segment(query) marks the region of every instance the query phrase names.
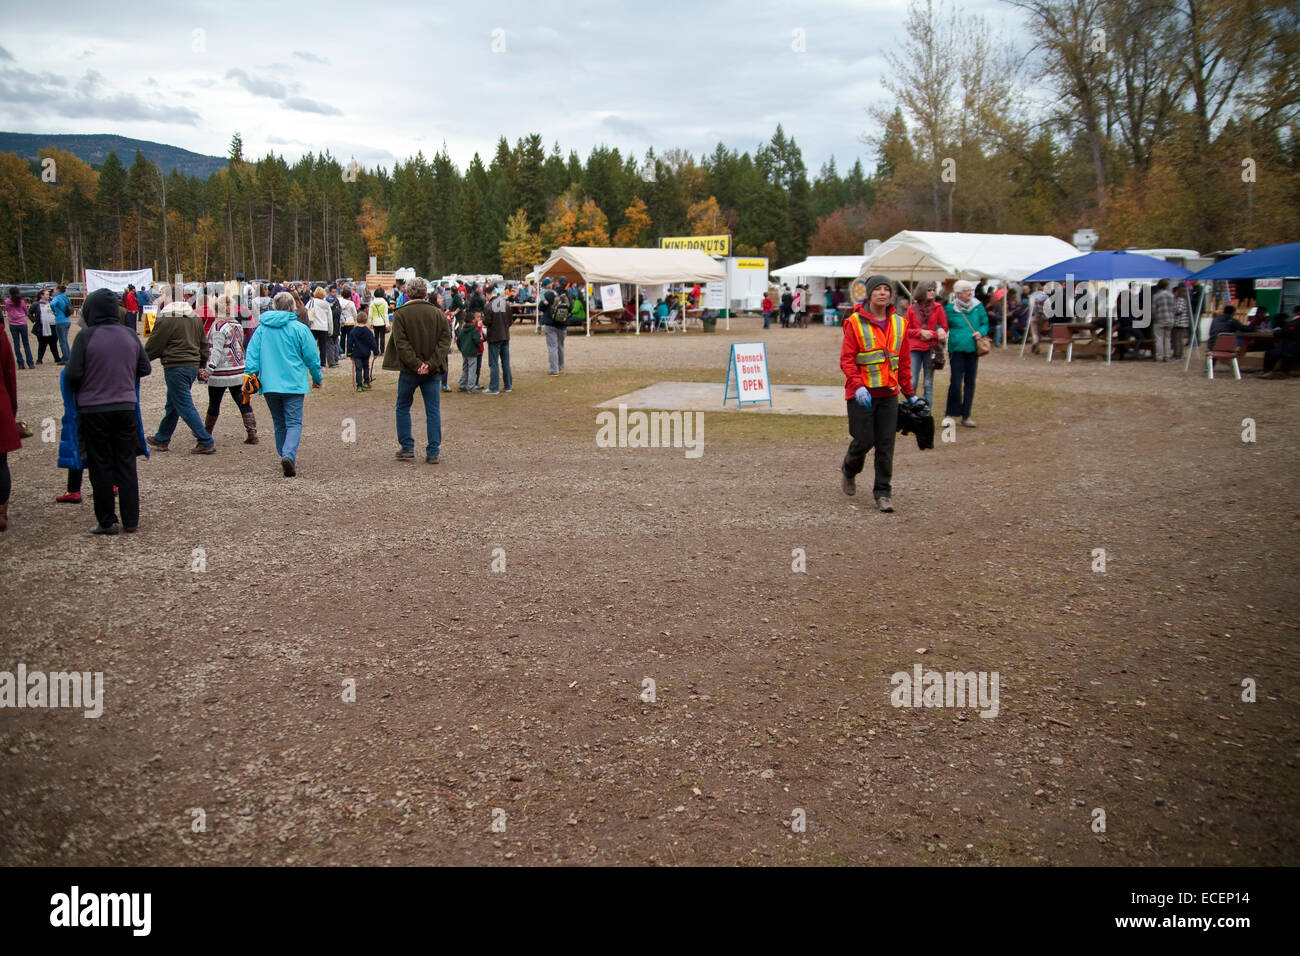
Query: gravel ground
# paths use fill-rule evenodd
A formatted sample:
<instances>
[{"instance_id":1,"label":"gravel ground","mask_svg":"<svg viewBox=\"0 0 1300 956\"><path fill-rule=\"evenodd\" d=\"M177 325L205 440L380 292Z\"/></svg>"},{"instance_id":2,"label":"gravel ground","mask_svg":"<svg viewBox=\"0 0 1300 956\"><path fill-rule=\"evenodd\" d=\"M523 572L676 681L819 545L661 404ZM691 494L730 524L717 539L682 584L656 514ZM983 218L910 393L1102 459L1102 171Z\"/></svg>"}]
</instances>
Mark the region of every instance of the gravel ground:
<instances>
[{"instance_id":1,"label":"gravel ground","mask_svg":"<svg viewBox=\"0 0 1300 956\"><path fill-rule=\"evenodd\" d=\"M838 329L768 330L742 318L731 334L570 337L566 375L548 379L542 338L516 328L512 395L445 395L442 463L394 461L394 373L378 372L374 392L356 395L341 367L308 399L298 478L280 477L264 403L256 406L265 441L249 447L227 405L212 458L188 455L183 424L170 451L140 465L143 516L138 536L91 537L92 507L54 504L65 478L40 422L60 414L56 368L19 373L20 413L39 434L10 458L14 479L9 531L0 538L0 669L103 671L104 716L32 708L0 712L0 864L463 864L630 863L1297 864L1297 561L1300 382L1185 375L1180 366L993 356L981 362L972 429L924 454L902 438L895 463L895 515L875 514L868 492L845 498L837 476L848 433L843 419L706 412L704 455L689 460L680 449L598 449L595 404L659 380L720 380L731 341L765 340L776 383L838 384ZM892 707L892 673L929 670L999 672L999 710ZM157 368L142 388L146 429L160 419L164 385ZM1256 441L1242 441L1243 418L1255 420Z\"/></svg>"}]
</instances>

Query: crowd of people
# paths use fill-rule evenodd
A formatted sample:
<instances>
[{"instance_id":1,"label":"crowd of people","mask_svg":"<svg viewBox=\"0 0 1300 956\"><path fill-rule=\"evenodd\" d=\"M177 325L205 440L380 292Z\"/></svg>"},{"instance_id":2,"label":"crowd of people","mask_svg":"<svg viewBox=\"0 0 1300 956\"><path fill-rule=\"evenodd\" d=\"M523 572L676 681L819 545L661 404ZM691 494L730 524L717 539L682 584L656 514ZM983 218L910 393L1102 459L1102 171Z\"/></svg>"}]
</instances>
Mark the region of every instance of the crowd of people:
<instances>
[{"instance_id":1,"label":"crowd of people","mask_svg":"<svg viewBox=\"0 0 1300 956\"><path fill-rule=\"evenodd\" d=\"M284 477L296 477L306 395L322 385L324 371L350 359L349 380L357 392L371 391L374 360L399 374L394 414L400 461L415 457L410 413L416 391L422 395L426 421L425 462L438 463L441 446L440 392L449 391L450 351L453 339L461 356L460 392L497 395L513 391L509 352L511 291L494 284L441 284L433 288L421 277L365 293L349 285L201 283L185 288L157 284L148 289L96 290L81 304L81 329L69 348L67 330L74 310L62 286L29 306L12 287L5 301L9 335L0 351L0 531L7 527L11 481L7 455L33 434L18 417L18 371L43 363L44 347L33 360L28 339L29 325L37 322L41 341L55 328L49 347L58 366L64 409L60 427L58 466L67 471L66 490L54 499L60 503L81 504L83 475L89 470L96 518L92 534L135 533L140 514L136 458L170 450L177 427L183 422L195 439L191 454L216 454L215 430L226 397L236 405L247 445L261 442L252 397L261 394L271 419L276 452ZM150 374L155 361L162 367L165 392L164 413L156 428L146 434L139 400L140 379ZM192 393L196 381L207 385L206 416L200 417ZM142 342L137 322L150 304L154 318ZM481 387L481 355L489 356L490 380L487 390Z\"/></svg>"},{"instance_id":2,"label":"crowd of people","mask_svg":"<svg viewBox=\"0 0 1300 956\"><path fill-rule=\"evenodd\" d=\"M63 401L58 463L67 473L66 489L55 501L80 504L84 471L90 471L98 534L118 534L135 531L140 520L135 458L168 450L182 421L195 438L193 454L216 454L215 430L227 395L235 405L248 445L261 441L252 396L261 394L271 417L276 451L284 477L296 477L306 394L323 383L323 371L350 360L349 381L359 394L372 389L374 361L398 374L395 420L399 461L415 458L411 411L416 391L421 394L426 420L425 462L438 463L441 451L441 392L450 392L451 346L461 355L457 392L497 395L513 391L509 346L514 304L535 303L551 376L564 374L566 329L593 307L580 284L546 277L538 286L428 281L417 277L371 291L346 283L201 283L186 289L158 285L91 292L81 307L81 331L69 345L73 308L65 286L44 290L29 304L11 287L4 300L8 336L0 344L0 528L6 528L11 480L6 456L32 433L18 418L18 372L43 364L47 351L60 372ZM1000 297L1005 295L1011 341L1028 336L1036 351L1061 310L1049 308L1052 284L993 291L982 282L919 283L909 296L893 281L881 279L846 318L842 356L853 443L842 466L847 494L870 449L876 448L876 496L889 511L889 478L898 395L932 408L935 371L951 364L944 414L970 429L979 358L1001 342ZM1287 377L1300 361L1300 305L1288 319L1255 306L1243 324L1229 304L1211 322L1209 338L1271 330L1272 336L1237 339L1239 353L1261 349L1269 377ZM1173 361L1186 347L1192 309L1161 280L1146 303L1118 300L1119 335L1131 348L1148 330L1135 317L1148 314L1156 359ZM808 288L800 286L764 297L764 328L775 313L784 327L806 327ZM156 360L162 368L166 394L163 417L151 433L145 434L138 385ZM636 318L653 329L683 306L698 307L702 297L700 287L638 302ZM201 419L191 393L196 381L207 386L206 415ZM826 290L826 309L840 315L845 294L835 287ZM1097 294L1091 321L1104 323L1109 301L1104 289ZM151 305L156 317L141 343L136 326ZM488 388L481 387L484 354L490 369ZM866 354L888 371L858 363ZM39 340L33 357L29 332Z\"/></svg>"}]
</instances>

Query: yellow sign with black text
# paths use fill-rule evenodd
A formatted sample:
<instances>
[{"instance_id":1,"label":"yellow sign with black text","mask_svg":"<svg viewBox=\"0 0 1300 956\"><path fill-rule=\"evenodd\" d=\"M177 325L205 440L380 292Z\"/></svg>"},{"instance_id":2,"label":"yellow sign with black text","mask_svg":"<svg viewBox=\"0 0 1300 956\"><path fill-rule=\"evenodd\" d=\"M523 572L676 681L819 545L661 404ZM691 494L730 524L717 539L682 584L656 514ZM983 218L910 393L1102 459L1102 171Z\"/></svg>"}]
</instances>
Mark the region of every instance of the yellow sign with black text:
<instances>
[{"instance_id":1,"label":"yellow sign with black text","mask_svg":"<svg viewBox=\"0 0 1300 956\"><path fill-rule=\"evenodd\" d=\"M731 235L715 235L713 236L662 237L659 239L661 249L698 249L710 255L729 256L731 248Z\"/></svg>"},{"instance_id":2,"label":"yellow sign with black text","mask_svg":"<svg viewBox=\"0 0 1300 956\"><path fill-rule=\"evenodd\" d=\"M767 270L767 259L756 259L736 258L736 269Z\"/></svg>"}]
</instances>

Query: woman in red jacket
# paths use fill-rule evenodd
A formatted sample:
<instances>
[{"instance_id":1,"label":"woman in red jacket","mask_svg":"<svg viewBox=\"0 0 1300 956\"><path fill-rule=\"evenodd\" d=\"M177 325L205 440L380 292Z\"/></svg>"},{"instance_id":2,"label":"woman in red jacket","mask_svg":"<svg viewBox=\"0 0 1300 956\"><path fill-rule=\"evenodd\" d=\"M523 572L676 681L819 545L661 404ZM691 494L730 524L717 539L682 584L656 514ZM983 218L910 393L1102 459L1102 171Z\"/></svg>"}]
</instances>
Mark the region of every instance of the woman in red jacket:
<instances>
[{"instance_id":1,"label":"woman in red jacket","mask_svg":"<svg viewBox=\"0 0 1300 956\"><path fill-rule=\"evenodd\" d=\"M867 452L875 448L873 497L880 512L894 512L891 500L892 462L898 418L898 397L901 392L911 403L916 401L910 367L910 351L903 318L893 310L894 284L884 275L872 275L866 282L866 300L860 303L845 321L840 365L845 377L845 393L851 441L842 463L842 489L847 496L856 494L855 478L863 469Z\"/></svg>"},{"instance_id":2,"label":"woman in red jacket","mask_svg":"<svg viewBox=\"0 0 1300 956\"><path fill-rule=\"evenodd\" d=\"M913 384L923 377L923 397L927 404L932 405L934 370L932 348L937 345L943 350L947 338L948 326L945 308L937 299L935 284L931 282L922 282L917 285L914 299L906 314L906 329L911 356L910 371Z\"/></svg>"}]
</instances>

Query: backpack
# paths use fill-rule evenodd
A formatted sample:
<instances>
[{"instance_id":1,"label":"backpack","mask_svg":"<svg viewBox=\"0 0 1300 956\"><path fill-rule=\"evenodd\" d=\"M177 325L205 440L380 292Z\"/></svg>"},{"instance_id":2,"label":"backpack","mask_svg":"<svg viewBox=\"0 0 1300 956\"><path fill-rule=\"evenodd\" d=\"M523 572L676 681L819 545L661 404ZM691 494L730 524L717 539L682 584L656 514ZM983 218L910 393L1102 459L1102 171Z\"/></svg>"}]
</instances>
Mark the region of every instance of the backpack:
<instances>
[{"instance_id":1,"label":"backpack","mask_svg":"<svg viewBox=\"0 0 1300 956\"><path fill-rule=\"evenodd\" d=\"M33 322L39 321L40 315L39 302L33 302L28 308L27 313L29 320Z\"/></svg>"},{"instance_id":2,"label":"backpack","mask_svg":"<svg viewBox=\"0 0 1300 956\"><path fill-rule=\"evenodd\" d=\"M559 293L551 305L550 314L550 323L554 326L565 328L571 311L571 305L567 294Z\"/></svg>"}]
</instances>

